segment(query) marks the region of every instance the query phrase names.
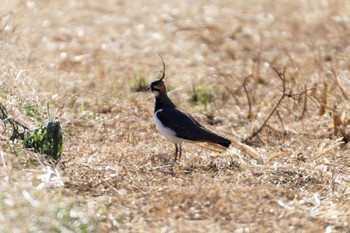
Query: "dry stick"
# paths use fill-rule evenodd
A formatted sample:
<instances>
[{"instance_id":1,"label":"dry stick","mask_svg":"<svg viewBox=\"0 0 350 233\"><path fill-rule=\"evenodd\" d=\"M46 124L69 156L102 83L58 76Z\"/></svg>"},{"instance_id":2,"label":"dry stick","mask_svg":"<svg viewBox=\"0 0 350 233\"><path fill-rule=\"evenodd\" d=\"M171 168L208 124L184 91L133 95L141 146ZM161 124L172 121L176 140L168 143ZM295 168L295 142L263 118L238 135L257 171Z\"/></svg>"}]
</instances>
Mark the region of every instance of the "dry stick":
<instances>
[{"instance_id":1,"label":"dry stick","mask_svg":"<svg viewBox=\"0 0 350 233\"><path fill-rule=\"evenodd\" d=\"M252 117L252 105L250 96L246 86L246 84L248 80L248 78L252 76L253 75L249 75L246 77L245 78L243 82L243 86L245 93L247 97L248 105L248 110L247 119L251 119Z\"/></svg>"},{"instance_id":2,"label":"dry stick","mask_svg":"<svg viewBox=\"0 0 350 233\"><path fill-rule=\"evenodd\" d=\"M249 120L252 116L252 105L250 96L248 91L246 87L246 84L249 78L252 77L252 73L244 78L242 86L244 90L246 95L247 95L248 105L249 103L249 108L247 117ZM239 86L236 90L232 90L226 86L225 87L225 88L234 99L235 100L237 105L240 105L240 102L236 96L236 93L240 90L241 86ZM228 75L225 76L232 78L232 76Z\"/></svg>"},{"instance_id":3,"label":"dry stick","mask_svg":"<svg viewBox=\"0 0 350 233\"><path fill-rule=\"evenodd\" d=\"M237 105L240 106L240 102L236 96L236 94L234 94L238 91L236 90L234 91L229 88L226 86L225 87L225 88L233 98L236 102Z\"/></svg>"},{"instance_id":4,"label":"dry stick","mask_svg":"<svg viewBox=\"0 0 350 233\"><path fill-rule=\"evenodd\" d=\"M273 66L274 71L278 74L278 76L282 81L283 87L282 91L282 95L281 97L273 109L260 127L256 130L248 137L244 140L244 142L248 142L249 141L260 133L262 130L264 128L271 117L275 112L283 100L286 96L290 96L290 93L286 93L285 73L285 71L281 72L280 72L275 68Z\"/></svg>"},{"instance_id":5,"label":"dry stick","mask_svg":"<svg viewBox=\"0 0 350 233\"><path fill-rule=\"evenodd\" d=\"M236 88L232 90L229 87L228 89L228 85L224 85L225 88L233 98L236 102L236 104L240 106L240 102L237 97L237 92L238 94L241 88L241 86L239 86ZM223 73L225 72L218 71L217 74L218 75L226 79L231 79L231 80L235 78L239 78L238 77L231 74Z\"/></svg>"},{"instance_id":6,"label":"dry stick","mask_svg":"<svg viewBox=\"0 0 350 233\"><path fill-rule=\"evenodd\" d=\"M257 55L255 59L254 57L255 62L253 62L253 66L252 70L253 76L257 78L258 79L259 79L259 75L261 60L262 42L261 44L260 42L259 50ZM254 68L254 64L256 64L255 69Z\"/></svg>"},{"instance_id":7,"label":"dry stick","mask_svg":"<svg viewBox=\"0 0 350 233\"><path fill-rule=\"evenodd\" d=\"M338 79L338 77L335 70L332 62L330 60L331 70L331 71L333 75L333 77L343 96L346 100L349 100L349 97L346 92L341 85Z\"/></svg>"},{"instance_id":8,"label":"dry stick","mask_svg":"<svg viewBox=\"0 0 350 233\"><path fill-rule=\"evenodd\" d=\"M285 71L279 72L274 66L273 68L275 72L276 72L278 76L282 81L282 95L277 103L273 109L260 127L251 134L250 136L243 140L243 142L248 142L253 138L259 134L266 125L269 120L273 114L277 111L278 115L279 118L283 127L284 127L281 116L279 114L277 110L279 106L285 97L291 97L305 93L305 98L310 97L307 95L307 91L311 90L316 89L316 87L314 88L306 89L306 87L305 86L305 90L297 94L292 94L291 92L287 92L286 90ZM315 100L310 99L313 101Z\"/></svg>"},{"instance_id":9,"label":"dry stick","mask_svg":"<svg viewBox=\"0 0 350 233\"><path fill-rule=\"evenodd\" d=\"M278 117L283 128L285 135L286 133L287 132L285 127L281 116L278 110L276 110L276 113Z\"/></svg>"},{"instance_id":10,"label":"dry stick","mask_svg":"<svg viewBox=\"0 0 350 233\"><path fill-rule=\"evenodd\" d=\"M301 92L296 94L287 93L287 95L288 97L299 96L303 94L304 94L303 110L302 111L301 116L298 117L299 120L301 120L304 116L307 110L307 98L310 98L311 101L313 101L313 103L317 105L317 102L313 99L311 99L313 98L306 93L311 90L316 90L317 88L317 86L312 88L307 89L307 86L305 86L304 89L305 90Z\"/></svg>"},{"instance_id":11,"label":"dry stick","mask_svg":"<svg viewBox=\"0 0 350 233\"><path fill-rule=\"evenodd\" d=\"M307 87L305 84L304 91L304 98L303 109L301 115L299 116L299 120L303 119L306 113L307 109L307 98L308 100L307 91Z\"/></svg>"},{"instance_id":12,"label":"dry stick","mask_svg":"<svg viewBox=\"0 0 350 233\"><path fill-rule=\"evenodd\" d=\"M324 79L323 88L321 97L321 101L319 111L319 116L321 116L325 114L327 106L328 106L328 93L329 87L327 81L326 83L326 79Z\"/></svg>"},{"instance_id":13,"label":"dry stick","mask_svg":"<svg viewBox=\"0 0 350 233\"><path fill-rule=\"evenodd\" d=\"M13 132L11 138L10 138L12 141L16 139L17 138L19 138L23 140L25 136L25 131L30 132L30 129L16 120L15 120L8 116L8 114L6 108L0 102L0 119L3 120L4 124L8 123L12 126ZM21 126L24 132L22 133L19 132L18 127Z\"/></svg>"}]
</instances>

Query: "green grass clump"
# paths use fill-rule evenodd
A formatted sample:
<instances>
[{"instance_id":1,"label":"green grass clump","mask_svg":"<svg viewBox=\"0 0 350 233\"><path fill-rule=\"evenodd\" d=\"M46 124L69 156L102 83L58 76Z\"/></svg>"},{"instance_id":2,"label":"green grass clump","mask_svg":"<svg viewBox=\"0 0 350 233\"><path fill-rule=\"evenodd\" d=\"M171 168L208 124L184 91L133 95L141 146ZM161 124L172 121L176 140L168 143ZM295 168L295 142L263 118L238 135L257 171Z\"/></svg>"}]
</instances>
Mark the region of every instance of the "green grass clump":
<instances>
[{"instance_id":1,"label":"green grass clump","mask_svg":"<svg viewBox=\"0 0 350 233\"><path fill-rule=\"evenodd\" d=\"M140 72L138 74L137 72L133 80L131 81L130 86L131 90L136 92L140 92L144 91L148 88L149 84L147 82L144 74Z\"/></svg>"},{"instance_id":2,"label":"green grass clump","mask_svg":"<svg viewBox=\"0 0 350 233\"><path fill-rule=\"evenodd\" d=\"M203 105L206 110L207 106L207 105L213 101L214 94L212 90L208 87L202 86L195 87L197 86L193 85L192 89L188 92L193 103Z\"/></svg>"},{"instance_id":3,"label":"green grass clump","mask_svg":"<svg viewBox=\"0 0 350 233\"><path fill-rule=\"evenodd\" d=\"M25 103L22 103L20 107L21 107L22 112L27 116L32 118L40 122L42 119L38 110L38 109L37 105L27 102L23 102Z\"/></svg>"}]
</instances>

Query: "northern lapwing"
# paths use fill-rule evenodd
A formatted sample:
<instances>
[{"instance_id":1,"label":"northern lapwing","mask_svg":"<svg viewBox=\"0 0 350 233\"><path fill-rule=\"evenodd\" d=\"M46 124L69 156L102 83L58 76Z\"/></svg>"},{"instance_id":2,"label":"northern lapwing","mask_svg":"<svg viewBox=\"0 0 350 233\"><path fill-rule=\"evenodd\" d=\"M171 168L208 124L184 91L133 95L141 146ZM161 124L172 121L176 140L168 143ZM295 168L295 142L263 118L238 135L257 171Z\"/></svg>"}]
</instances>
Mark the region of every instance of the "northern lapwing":
<instances>
[{"instance_id":1,"label":"northern lapwing","mask_svg":"<svg viewBox=\"0 0 350 233\"><path fill-rule=\"evenodd\" d=\"M166 87L163 81L165 74L165 64L161 56L163 64L163 70L162 77L158 80L152 82L149 87L151 90L155 97L154 120L155 118L156 127L161 134L167 138L167 139L175 144L175 153L174 164L179 156L181 158L182 151L181 144L183 142L188 142L192 143L197 142L205 142L218 144L224 147L228 148L231 143L231 141L214 133L203 126L196 120L188 114L178 109L169 97L168 98Z\"/></svg>"}]
</instances>

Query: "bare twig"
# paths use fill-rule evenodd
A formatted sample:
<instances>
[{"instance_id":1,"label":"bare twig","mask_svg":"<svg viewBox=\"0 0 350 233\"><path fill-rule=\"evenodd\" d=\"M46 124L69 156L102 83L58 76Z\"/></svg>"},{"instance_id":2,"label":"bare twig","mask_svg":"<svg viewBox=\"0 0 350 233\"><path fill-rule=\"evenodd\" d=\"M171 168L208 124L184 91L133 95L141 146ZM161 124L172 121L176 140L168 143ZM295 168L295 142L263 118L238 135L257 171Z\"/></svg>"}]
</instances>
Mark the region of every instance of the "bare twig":
<instances>
[{"instance_id":1,"label":"bare twig","mask_svg":"<svg viewBox=\"0 0 350 233\"><path fill-rule=\"evenodd\" d=\"M324 82L324 87L322 93L320 106L319 111L319 116L321 116L325 114L325 111L327 107L328 99L328 84L325 79Z\"/></svg>"},{"instance_id":2,"label":"bare twig","mask_svg":"<svg viewBox=\"0 0 350 233\"><path fill-rule=\"evenodd\" d=\"M286 130L284 125L283 120L278 110L276 110L276 113L280 121L284 131L285 134L286 132Z\"/></svg>"},{"instance_id":3,"label":"bare twig","mask_svg":"<svg viewBox=\"0 0 350 233\"><path fill-rule=\"evenodd\" d=\"M253 138L259 134L266 125L269 120L273 114L274 114L281 103L286 96L291 96L291 93L287 92L286 91L285 72L285 71L280 72L275 68L273 66L274 71L275 71L282 82L282 94L279 100L273 109L260 127L256 130L248 137L244 140L244 142L248 142Z\"/></svg>"},{"instance_id":4,"label":"bare twig","mask_svg":"<svg viewBox=\"0 0 350 233\"><path fill-rule=\"evenodd\" d=\"M308 100L307 92L307 88L306 85L303 92L304 94L304 96L303 109L300 116L299 115L299 120L303 119L306 113L307 109L307 98Z\"/></svg>"},{"instance_id":5,"label":"bare twig","mask_svg":"<svg viewBox=\"0 0 350 233\"><path fill-rule=\"evenodd\" d=\"M248 110L247 119L251 119L252 117L252 105L250 96L248 91L246 85L248 81L249 77L251 77L251 75L247 75L249 76L246 76L243 82L243 86L245 93L247 97L248 105Z\"/></svg>"},{"instance_id":6,"label":"bare twig","mask_svg":"<svg viewBox=\"0 0 350 233\"><path fill-rule=\"evenodd\" d=\"M230 87L225 86L225 88L228 92L233 98L236 102L237 105L240 105L240 102L236 96L236 94L235 94L237 91L238 90L234 91L229 88Z\"/></svg>"},{"instance_id":7,"label":"bare twig","mask_svg":"<svg viewBox=\"0 0 350 233\"><path fill-rule=\"evenodd\" d=\"M254 58L253 68L252 70L253 74L257 79L258 81L260 77L260 73L261 59L262 43L260 43L259 49L256 58ZM255 65L255 70L254 68Z\"/></svg>"},{"instance_id":8,"label":"bare twig","mask_svg":"<svg viewBox=\"0 0 350 233\"><path fill-rule=\"evenodd\" d=\"M345 99L348 100L349 100L349 97L346 92L343 88L339 80L338 81L338 77L333 65L332 61L330 61L331 71L333 75L333 77L342 94Z\"/></svg>"},{"instance_id":9,"label":"bare twig","mask_svg":"<svg viewBox=\"0 0 350 233\"><path fill-rule=\"evenodd\" d=\"M303 94L307 94L307 92L313 90L311 91L317 90L317 87L315 87L307 89L306 86L305 87L304 91L294 94L289 93L291 94L288 95L292 97L295 96L299 96ZM307 96L309 96L308 94Z\"/></svg>"},{"instance_id":10,"label":"bare twig","mask_svg":"<svg viewBox=\"0 0 350 233\"><path fill-rule=\"evenodd\" d=\"M18 138L23 140L25 137L26 132L30 132L30 129L16 120L15 120L8 116L8 114L6 109L0 102L0 118L5 124L8 123L11 125L13 130L12 135L9 139L13 141ZM23 131L21 134L19 131L19 127L22 127Z\"/></svg>"}]
</instances>

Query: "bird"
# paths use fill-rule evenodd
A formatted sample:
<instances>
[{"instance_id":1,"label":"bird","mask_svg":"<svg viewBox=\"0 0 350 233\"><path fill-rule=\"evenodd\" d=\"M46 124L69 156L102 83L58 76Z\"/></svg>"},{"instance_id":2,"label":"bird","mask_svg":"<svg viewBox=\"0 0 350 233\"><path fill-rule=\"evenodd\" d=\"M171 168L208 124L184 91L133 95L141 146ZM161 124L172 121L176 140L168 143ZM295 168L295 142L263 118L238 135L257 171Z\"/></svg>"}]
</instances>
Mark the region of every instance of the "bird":
<instances>
[{"instance_id":1,"label":"bird","mask_svg":"<svg viewBox=\"0 0 350 233\"><path fill-rule=\"evenodd\" d=\"M175 145L175 155L173 163L175 164L178 158L181 159L182 151L181 143L185 142L193 143L200 142L206 142L216 144L226 148L230 146L231 142L230 140L218 135L206 128L186 112L180 110L168 96L166 86L164 82L165 74L165 64L163 58L159 55L163 63L163 70L161 78L158 80L151 82L148 88L151 90L155 97L154 118L157 130L167 139Z\"/></svg>"}]
</instances>

